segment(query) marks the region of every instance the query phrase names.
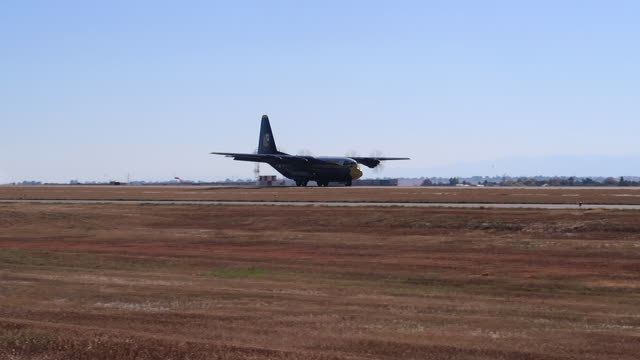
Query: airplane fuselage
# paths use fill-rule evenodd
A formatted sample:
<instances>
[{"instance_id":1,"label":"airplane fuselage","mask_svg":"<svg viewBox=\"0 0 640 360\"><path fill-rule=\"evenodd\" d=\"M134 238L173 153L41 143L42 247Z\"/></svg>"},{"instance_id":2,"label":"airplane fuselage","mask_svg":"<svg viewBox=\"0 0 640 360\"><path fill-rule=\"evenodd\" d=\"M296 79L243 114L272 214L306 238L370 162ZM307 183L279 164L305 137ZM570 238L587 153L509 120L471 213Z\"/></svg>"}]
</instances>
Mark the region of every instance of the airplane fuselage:
<instances>
[{"instance_id":1,"label":"airplane fuselage","mask_svg":"<svg viewBox=\"0 0 640 360\"><path fill-rule=\"evenodd\" d=\"M268 162L274 169L284 176L297 182L315 181L320 184L331 182L337 182L350 183L355 180L359 179L363 175L362 171L354 160L347 158L319 157L315 157L318 161L311 160L305 164L293 164L273 162Z\"/></svg>"}]
</instances>

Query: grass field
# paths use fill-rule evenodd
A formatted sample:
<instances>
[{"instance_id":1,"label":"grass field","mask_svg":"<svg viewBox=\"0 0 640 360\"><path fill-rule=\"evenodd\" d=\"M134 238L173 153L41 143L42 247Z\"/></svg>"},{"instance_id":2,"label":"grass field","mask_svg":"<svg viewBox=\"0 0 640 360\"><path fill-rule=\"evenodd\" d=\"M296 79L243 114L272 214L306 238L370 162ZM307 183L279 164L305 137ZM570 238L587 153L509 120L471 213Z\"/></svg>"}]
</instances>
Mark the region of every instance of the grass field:
<instances>
[{"instance_id":1,"label":"grass field","mask_svg":"<svg viewBox=\"0 0 640 360\"><path fill-rule=\"evenodd\" d=\"M579 202L587 204L640 204L640 188L517 188L491 187L487 188L431 187L382 187L378 188L354 187L316 188L234 188L195 186L0 186L0 199L77 199L144 200L220 200L251 201L314 201L399 202L464 203L530 203L553 204L575 204Z\"/></svg>"},{"instance_id":2,"label":"grass field","mask_svg":"<svg viewBox=\"0 0 640 360\"><path fill-rule=\"evenodd\" d=\"M0 359L504 359L637 359L640 352L640 211L609 211L290 207L248 206L0 204Z\"/></svg>"}]
</instances>

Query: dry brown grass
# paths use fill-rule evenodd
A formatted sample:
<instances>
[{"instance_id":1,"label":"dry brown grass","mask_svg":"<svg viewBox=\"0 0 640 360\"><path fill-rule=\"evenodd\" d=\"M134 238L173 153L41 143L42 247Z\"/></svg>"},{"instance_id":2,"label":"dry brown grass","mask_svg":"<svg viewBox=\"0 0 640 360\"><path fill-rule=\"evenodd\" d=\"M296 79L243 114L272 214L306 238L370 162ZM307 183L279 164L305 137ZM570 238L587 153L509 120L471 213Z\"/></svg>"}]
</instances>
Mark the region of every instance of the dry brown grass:
<instances>
[{"instance_id":1,"label":"dry brown grass","mask_svg":"<svg viewBox=\"0 0 640 360\"><path fill-rule=\"evenodd\" d=\"M441 188L411 188L393 187L371 188L348 187L325 188L310 187L306 188L232 188L197 186L19 186L0 186L0 199L86 199L95 200L99 199L118 200L224 200L247 201L325 201L388 202L471 203L530 203L553 204L575 204L579 202L587 204L640 204L640 188L459 188L455 187Z\"/></svg>"},{"instance_id":2,"label":"dry brown grass","mask_svg":"<svg viewBox=\"0 0 640 360\"><path fill-rule=\"evenodd\" d=\"M640 349L640 212L631 211L578 211L456 209L269 207L254 206L0 204L0 359L326 359L341 358L424 359L636 359Z\"/></svg>"}]
</instances>

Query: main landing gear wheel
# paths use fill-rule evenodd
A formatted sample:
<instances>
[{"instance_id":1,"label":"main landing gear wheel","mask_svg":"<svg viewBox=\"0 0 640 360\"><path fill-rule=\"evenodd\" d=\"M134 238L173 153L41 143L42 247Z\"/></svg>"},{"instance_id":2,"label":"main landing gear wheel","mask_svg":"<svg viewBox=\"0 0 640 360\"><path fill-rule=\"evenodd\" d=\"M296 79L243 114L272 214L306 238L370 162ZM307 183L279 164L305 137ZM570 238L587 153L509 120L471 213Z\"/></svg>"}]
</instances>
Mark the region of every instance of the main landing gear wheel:
<instances>
[{"instance_id":1,"label":"main landing gear wheel","mask_svg":"<svg viewBox=\"0 0 640 360\"><path fill-rule=\"evenodd\" d=\"M296 180L295 182L297 187L306 187L308 183L308 180Z\"/></svg>"}]
</instances>

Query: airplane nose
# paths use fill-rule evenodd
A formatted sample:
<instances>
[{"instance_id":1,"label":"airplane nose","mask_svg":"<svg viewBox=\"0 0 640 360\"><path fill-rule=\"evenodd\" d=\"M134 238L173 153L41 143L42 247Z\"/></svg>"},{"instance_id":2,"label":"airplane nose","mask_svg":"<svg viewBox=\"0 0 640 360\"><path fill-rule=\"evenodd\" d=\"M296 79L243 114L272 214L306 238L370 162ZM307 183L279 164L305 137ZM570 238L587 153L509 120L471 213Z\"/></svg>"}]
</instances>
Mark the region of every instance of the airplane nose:
<instances>
[{"instance_id":1,"label":"airplane nose","mask_svg":"<svg viewBox=\"0 0 640 360\"><path fill-rule=\"evenodd\" d=\"M362 177L363 173L360 168L356 165L351 167L350 172L351 178L352 180L356 180Z\"/></svg>"}]
</instances>

